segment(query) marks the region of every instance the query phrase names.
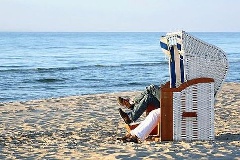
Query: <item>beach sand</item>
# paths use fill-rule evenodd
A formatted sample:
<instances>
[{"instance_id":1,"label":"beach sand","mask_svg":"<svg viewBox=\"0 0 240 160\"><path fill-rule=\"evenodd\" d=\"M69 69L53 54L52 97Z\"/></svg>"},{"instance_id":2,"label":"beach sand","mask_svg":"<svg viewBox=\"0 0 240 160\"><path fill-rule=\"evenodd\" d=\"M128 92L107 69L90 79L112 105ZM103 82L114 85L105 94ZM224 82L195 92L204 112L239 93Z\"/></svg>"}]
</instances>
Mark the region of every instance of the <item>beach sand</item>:
<instances>
[{"instance_id":1,"label":"beach sand","mask_svg":"<svg viewBox=\"0 0 240 160\"><path fill-rule=\"evenodd\" d=\"M0 159L97 159L191 159L240 159L240 84L236 83L225 83L217 98L215 106L215 131L216 141L196 141L188 142L184 141L174 142L155 142L145 141L139 144L131 143L124 143L115 139L123 136L126 132L123 121L120 117L118 111L118 105L116 99L119 96L127 96L131 98L140 93L139 91L135 92L128 92L88 95L46 99L42 100L35 100L24 102L20 102L0 103Z\"/></svg>"}]
</instances>

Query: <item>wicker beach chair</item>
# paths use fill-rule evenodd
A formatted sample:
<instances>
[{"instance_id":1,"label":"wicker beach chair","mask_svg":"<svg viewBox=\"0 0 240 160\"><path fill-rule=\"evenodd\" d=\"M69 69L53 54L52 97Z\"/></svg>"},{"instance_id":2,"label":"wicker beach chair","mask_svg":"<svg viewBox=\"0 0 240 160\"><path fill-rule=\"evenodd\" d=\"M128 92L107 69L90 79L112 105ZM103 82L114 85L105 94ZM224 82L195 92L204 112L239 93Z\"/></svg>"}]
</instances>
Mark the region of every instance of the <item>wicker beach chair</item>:
<instances>
[{"instance_id":1,"label":"wicker beach chair","mask_svg":"<svg viewBox=\"0 0 240 160\"><path fill-rule=\"evenodd\" d=\"M161 110L160 133L160 138L162 141L181 140L214 140L214 106L215 98L223 83L228 69L228 62L225 53L219 48L213 45L207 43L183 31L178 32L167 33L165 37L161 37L160 44L163 51L169 58L170 81L161 86Z\"/></svg>"},{"instance_id":2,"label":"wicker beach chair","mask_svg":"<svg viewBox=\"0 0 240 160\"><path fill-rule=\"evenodd\" d=\"M228 62L224 51L213 45L207 43L183 31L168 33L160 39L160 44L163 51L169 58L169 67L170 81L161 86L161 95L160 99L161 113L161 119L159 123L150 134L151 140L162 141L185 140L214 140L214 107L215 97L221 88L226 76L228 68ZM133 125L126 125L128 132L136 127L137 124ZM150 105L146 112L149 113L154 107Z\"/></svg>"}]
</instances>

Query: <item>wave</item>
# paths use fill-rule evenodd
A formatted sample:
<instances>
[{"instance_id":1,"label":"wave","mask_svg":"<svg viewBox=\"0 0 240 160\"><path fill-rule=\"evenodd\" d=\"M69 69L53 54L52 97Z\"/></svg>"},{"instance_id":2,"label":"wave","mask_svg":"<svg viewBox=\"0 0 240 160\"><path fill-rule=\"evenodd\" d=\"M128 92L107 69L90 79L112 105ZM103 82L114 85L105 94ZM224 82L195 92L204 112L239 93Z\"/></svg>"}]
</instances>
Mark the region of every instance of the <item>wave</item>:
<instances>
[{"instance_id":1,"label":"wave","mask_svg":"<svg viewBox=\"0 0 240 160\"><path fill-rule=\"evenodd\" d=\"M83 50L87 49L90 50L98 49L94 47L78 47L73 49L79 49L80 50L85 49Z\"/></svg>"},{"instance_id":2,"label":"wave","mask_svg":"<svg viewBox=\"0 0 240 160\"><path fill-rule=\"evenodd\" d=\"M43 48L45 49L68 49L70 47L57 46L52 46L48 47ZM38 47L37 49L39 49Z\"/></svg>"},{"instance_id":3,"label":"wave","mask_svg":"<svg viewBox=\"0 0 240 160\"><path fill-rule=\"evenodd\" d=\"M101 81L102 82L106 80L107 79L97 78L83 78L80 80L84 81L88 81L97 82Z\"/></svg>"},{"instance_id":4,"label":"wave","mask_svg":"<svg viewBox=\"0 0 240 160\"><path fill-rule=\"evenodd\" d=\"M24 65L16 65L6 66L2 65L2 67L0 64L0 68L25 68L30 66Z\"/></svg>"},{"instance_id":5,"label":"wave","mask_svg":"<svg viewBox=\"0 0 240 160\"><path fill-rule=\"evenodd\" d=\"M152 62L139 63L133 64L129 64L129 66L155 66L166 65L169 63L166 61L162 61L160 62L156 62L150 63Z\"/></svg>"},{"instance_id":6,"label":"wave","mask_svg":"<svg viewBox=\"0 0 240 160\"><path fill-rule=\"evenodd\" d=\"M142 87L150 85L149 84L149 83L144 81L136 82L130 81L132 82L128 82L124 81L126 82L122 81L120 82L119 80L117 84L111 84L112 87L121 87L126 88L130 87L131 88L133 86L137 87L141 86Z\"/></svg>"},{"instance_id":7,"label":"wave","mask_svg":"<svg viewBox=\"0 0 240 160\"><path fill-rule=\"evenodd\" d=\"M160 62L151 62L135 63L131 63L121 64L111 65L105 64L101 64L91 65L95 67L123 67L138 66L155 66L168 65L168 62L166 61L162 61ZM87 66L87 67L91 67L91 66Z\"/></svg>"},{"instance_id":8,"label":"wave","mask_svg":"<svg viewBox=\"0 0 240 160\"><path fill-rule=\"evenodd\" d=\"M53 83L57 82L64 81L64 79L50 78L43 78L35 80L38 82L45 83Z\"/></svg>"},{"instance_id":9,"label":"wave","mask_svg":"<svg viewBox=\"0 0 240 160\"><path fill-rule=\"evenodd\" d=\"M162 62L156 62L150 63L152 62L135 63L117 64L95 64L78 66L68 67L62 66L64 67L46 67L32 68L28 66L0 66L0 71L1 73L6 72L4 73L11 72L48 72L65 71L89 69L89 70L99 68L110 68L119 67L117 68L126 67L138 67L155 66L159 66L166 65L169 63L165 61L160 61Z\"/></svg>"},{"instance_id":10,"label":"wave","mask_svg":"<svg viewBox=\"0 0 240 160\"><path fill-rule=\"evenodd\" d=\"M32 68L16 67L17 68L13 67L15 68L11 67L3 67L3 69L0 69L0 72L47 72L58 71L71 70L75 70L81 68L79 67L54 67L46 68L48 67L44 68L45 67L41 68ZM9 68L11 69L8 69Z\"/></svg>"},{"instance_id":11,"label":"wave","mask_svg":"<svg viewBox=\"0 0 240 160\"><path fill-rule=\"evenodd\" d=\"M81 49L86 50L86 49L89 50L93 50L98 48L94 47L69 47L55 46L49 46L51 47L46 47L43 49L74 49L83 50Z\"/></svg>"},{"instance_id":12,"label":"wave","mask_svg":"<svg viewBox=\"0 0 240 160\"><path fill-rule=\"evenodd\" d=\"M81 68L79 67L52 67L48 68L36 68L31 70L42 71L56 71L59 70L57 71L71 70L75 70Z\"/></svg>"},{"instance_id":13,"label":"wave","mask_svg":"<svg viewBox=\"0 0 240 160\"><path fill-rule=\"evenodd\" d=\"M112 67L121 67L121 64L117 65L107 65L101 64L98 64L94 65L89 65L84 67L94 67L99 68Z\"/></svg>"}]
</instances>

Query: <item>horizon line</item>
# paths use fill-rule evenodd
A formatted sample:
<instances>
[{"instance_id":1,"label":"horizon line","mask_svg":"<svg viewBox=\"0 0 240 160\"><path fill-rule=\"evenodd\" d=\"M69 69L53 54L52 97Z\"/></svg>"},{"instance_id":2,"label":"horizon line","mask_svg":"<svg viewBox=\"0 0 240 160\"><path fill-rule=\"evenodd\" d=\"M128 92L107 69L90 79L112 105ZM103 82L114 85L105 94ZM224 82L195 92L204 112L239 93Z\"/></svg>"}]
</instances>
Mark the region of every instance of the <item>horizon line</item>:
<instances>
[{"instance_id":1,"label":"horizon line","mask_svg":"<svg viewBox=\"0 0 240 160\"><path fill-rule=\"evenodd\" d=\"M165 33L172 32L174 31L0 31L0 33L160 33L167 32ZM193 31L179 30L175 30L178 31L184 31L192 33L239 33L240 31Z\"/></svg>"}]
</instances>

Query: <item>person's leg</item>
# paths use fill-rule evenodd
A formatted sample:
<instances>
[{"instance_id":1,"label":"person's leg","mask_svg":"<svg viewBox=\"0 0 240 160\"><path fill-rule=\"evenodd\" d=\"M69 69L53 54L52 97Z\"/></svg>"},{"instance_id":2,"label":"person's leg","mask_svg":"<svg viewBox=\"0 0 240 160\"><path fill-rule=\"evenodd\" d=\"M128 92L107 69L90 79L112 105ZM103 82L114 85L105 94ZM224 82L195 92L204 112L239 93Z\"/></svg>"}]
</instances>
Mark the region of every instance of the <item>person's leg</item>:
<instances>
[{"instance_id":1,"label":"person's leg","mask_svg":"<svg viewBox=\"0 0 240 160\"><path fill-rule=\"evenodd\" d=\"M134 106L131 107L132 111L128 113L126 113L120 108L119 107L119 112L122 118L124 119L125 123L129 124L130 123L137 120L143 113L147 108L149 104L151 104L157 108L161 107L160 106L159 98L160 100L159 93L159 89L161 89L157 86L151 85L145 88L147 89L139 95L141 96L136 97ZM136 103L137 102L139 103Z\"/></svg>"},{"instance_id":2,"label":"person's leg","mask_svg":"<svg viewBox=\"0 0 240 160\"><path fill-rule=\"evenodd\" d=\"M135 104L140 103L141 100L149 93L147 89L146 89L137 96L133 99L133 103Z\"/></svg>"},{"instance_id":3,"label":"person's leg","mask_svg":"<svg viewBox=\"0 0 240 160\"><path fill-rule=\"evenodd\" d=\"M151 84L153 85L151 85L147 87L146 88L141 94L134 98L133 102L136 103L140 103L140 102L147 94L151 94L154 95L157 99L161 98L158 96L160 96L159 93L159 88L160 90L159 86L155 85Z\"/></svg>"},{"instance_id":4,"label":"person's leg","mask_svg":"<svg viewBox=\"0 0 240 160\"><path fill-rule=\"evenodd\" d=\"M158 99L152 94L146 94L141 100L139 103L135 104L135 105L132 111L128 113L127 113L129 117L132 121L136 121L143 113L145 111L149 104L152 104L158 108L160 107L160 103Z\"/></svg>"},{"instance_id":5,"label":"person's leg","mask_svg":"<svg viewBox=\"0 0 240 160\"><path fill-rule=\"evenodd\" d=\"M130 131L130 134L134 136L134 135L138 137L139 139L144 140L146 139L151 132L157 125L160 120L160 108L156 109L150 112L148 116L145 119L145 120L140 123L134 130Z\"/></svg>"},{"instance_id":6,"label":"person's leg","mask_svg":"<svg viewBox=\"0 0 240 160\"><path fill-rule=\"evenodd\" d=\"M129 99L121 98L123 97L118 97L118 102L121 106L125 106L129 109L133 109L134 108L136 104L140 103L143 98L150 93L149 92L147 89L149 87L145 87L147 88L137 96L131 101L134 103L130 104Z\"/></svg>"}]
</instances>

